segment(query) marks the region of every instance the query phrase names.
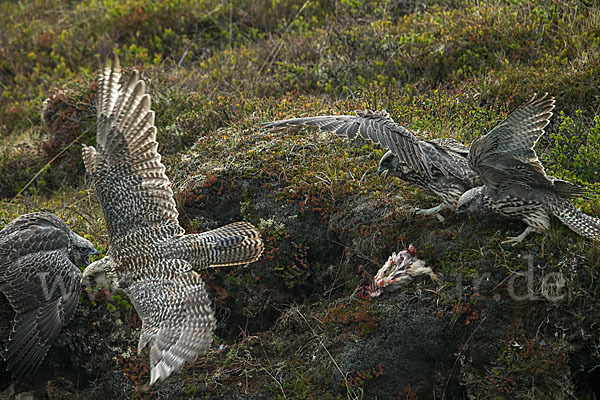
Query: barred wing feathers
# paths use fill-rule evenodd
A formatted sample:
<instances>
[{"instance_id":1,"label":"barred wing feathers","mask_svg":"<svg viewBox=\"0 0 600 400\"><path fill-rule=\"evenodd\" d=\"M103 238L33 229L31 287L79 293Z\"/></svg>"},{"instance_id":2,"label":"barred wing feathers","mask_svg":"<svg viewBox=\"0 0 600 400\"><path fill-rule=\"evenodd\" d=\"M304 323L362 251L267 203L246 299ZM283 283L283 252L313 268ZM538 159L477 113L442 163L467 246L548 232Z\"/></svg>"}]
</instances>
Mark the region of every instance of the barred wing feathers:
<instances>
[{"instance_id":1,"label":"barred wing feathers","mask_svg":"<svg viewBox=\"0 0 600 400\"><path fill-rule=\"evenodd\" d=\"M9 224L0 232L0 290L6 297L15 313L15 320L5 350L2 354L8 370L19 379L35 372L41 364L49 348L60 332L64 324L70 320L77 306L80 291L81 271L70 260L67 253L70 244L69 229L65 223L53 214L45 213L32 213L20 217Z\"/></svg>"},{"instance_id":2,"label":"barred wing feathers","mask_svg":"<svg viewBox=\"0 0 600 400\"><path fill-rule=\"evenodd\" d=\"M311 117L274 121L260 124L262 129L274 129L292 126L309 126L318 128L323 131L331 131L354 140L358 135L388 149L404 163L416 172L428 177L432 176L430 161L424 153L419 140L407 129L393 121L385 110L375 111L365 110L367 111L356 111L356 116L346 115L335 115Z\"/></svg>"},{"instance_id":3,"label":"barred wing feathers","mask_svg":"<svg viewBox=\"0 0 600 400\"><path fill-rule=\"evenodd\" d=\"M157 149L154 114L150 107L150 98L137 72L133 73L122 89L119 85L120 70L116 56L111 68L107 63L102 73L98 103L97 149L84 147L83 154L86 168L104 213L109 237L109 256L89 266L84 273L85 282L97 282L106 287L125 291L143 322L138 351L150 344L151 385L183 367L185 362L192 362L209 347L216 322L201 277L192 268L249 263L258 259L264 247L257 230L249 224L240 222L200 234L185 235L178 223L178 215L172 191Z\"/></svg>"},{"instance_id":4,"label":"barred wing feathers","mask_svg":"<svg viewBox=\"0 0 600 400\"><path fill-rule=\"evenodd\" d=\"M454 153L459 154L465 157L469 154L469 147L463 144L455 139L451 138L437 138L427 141L430 143L435 145L440 148L444 149L447 151Z\"/></svg>"},{"instance_id":5,"label":"barred wing feathers","mask_svg":"<svg viewBox=\"0 0 600 400\"><path fill-rule=\"evenodd\" d=\"M172 279L166 277L137 281L125 290L142 320L142 328L137 351L141 352L146 345L150 345L151 378L150 384L166 378L172 373L181 370L185 362L193 362L208 349L212 341L212 334L216 326L216 322L204 284L198 274L193 271L189 271L181 274ZM175 262L180 264L185 262L180 260ZM185 267L180 265L175 268Z\"/></svg>"},{"instance_id":6,"label":"barred wing feathers","mask_svg":"<svg viewBox=\"0 0 600 400\"><path fill-rule=\"evenodd\" d=\"M115 56L112 67L106 62L100 81L98 100L97 148L84 146L83 151L84 163L104 213L110 242L132 231L149 227L167 226L174 236L183 234L183 230L178 223L178 214L169 181L157 150L156 131L154 124L154 112L150 109L151 105L150 96L145 93L145 84L139 77L138 71L134 71L122 89L119 83L121 73L118 60Z\"/></svg>"},{"instance_id":7,"label":"barred wing feathers","mask_svg":"<svg viewBox=\"0 0 600 400\"><path fill-rule=\"evenodd\" d=\"M488 186L495 187L505 180L516 181L531 185L543 184L547 179L544 169L533 149L534 145L542 134L550 119L555 100L546 94L538 98L534 95L530 100L519 107L487 134L477 139L472 143L468 158L470 167L477 172Z\"/></svg>"},{"instance_id":8,"label":"barred wing feathers","mask_svg":"<svg viewBox=\"0 0 600 400\"><path fill-rule=\"evenodd\" d=\"M11 265L19 272L15 276L5 275L0 281L8 278L8 282L0 283L1 289L16 313L13 327L3 356L9 370L17 377L24 377L36 371L44 359L49 348L60 332L64 324L70 320L78 303L80 290L81 272L68 259L61 249L47 252L25 255Z\"/></svg>"},{"instance_id":9,"label":"barred wing feathers","mask_svg":"<svg viewBox=\"0 0 600 400\"><path fill-rule=\"evenodd\" d=\"M475 182L479 180L477 173L472 170L469 166L467 159L469 148L456 140L451 138L440 138L422 142L422 148L432 164L441 172L446 176L452 176L461 180L466 181Z\"/></svg>"}]
</instances>

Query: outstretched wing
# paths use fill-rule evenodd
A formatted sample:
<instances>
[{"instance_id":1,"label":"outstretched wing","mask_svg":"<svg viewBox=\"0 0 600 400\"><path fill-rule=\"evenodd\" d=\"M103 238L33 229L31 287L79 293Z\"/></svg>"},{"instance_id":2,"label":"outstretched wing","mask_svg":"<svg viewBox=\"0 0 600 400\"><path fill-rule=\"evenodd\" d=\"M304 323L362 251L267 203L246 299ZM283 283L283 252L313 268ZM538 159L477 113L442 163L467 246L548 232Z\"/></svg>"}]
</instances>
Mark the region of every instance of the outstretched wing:
<instances>
[{"instance_id":1,"label":"outstretched wing","mask_svg":"<svg viewBox=\"0 0 600 400\"><path fill-rule=\"evenodd\" d=\"M125 290L142 320L142 328L137 351L141 352L146 345L150 343L151 378L150 384L166 378L172 373L181 370L185 362L193 362L208 349L212 341L212 334L216 326L216 322L204 284L197 273L191 271L183 273L172 279L168 278L157 278L134 282L130 287ZM179 265L168 265L169 269L192 268L182 260L174 260Z\"/></svg>"},{"instance_id":2,"label":"outstretched wing","mask_svg":"<svg viewBox=\"0 0 600 400\"><path fill-rule=\"evenodd\" d=\"M540 97L533 96L530 100L516 109L503 121L485 135L475 140L471 146L468 158L469 164L472 169L479 173L485 184L491 187L498 187L508 181L529 186L543 186L551 184L533 148L549 122L555 102L554 98L545 94Z\"/></svg>"},{"instance_id":3,"label":"outstretched wing","mask_svg":"<svg viewBox=\"0 0 600 400\"><path fill-rule=\"evenodd\" d=\"M467 157L469 151L469 147L465 145L453 138L437 138L428 141L428 142L440 147L450 152L462 155L465 157Z\"/></svg>"},{"instance_id":4,"label":"outstretched wing","mask_svg":"<svg viewBox=\"0 0 600 400\"><path fill-rule=\"evenodd\" d=\"M316 127L323 131L332 131L339 135L344 135L353 140L358 135L375 143L380 144L391 151L399 160L417 173L431 178L431 163L421 147L422 142L417 139L411 132L391 119L387 111L374 111L356 111L357 116L345 115L338 115L322 116L292 119L267 122L259 125L264 129L272 129L293 126L307 126Z\"/></svg>"},{"instance_id":5,"label":"outstretched wing","mask_svg":"<svg viewBox=\"0 0 600 400\"><path fill-rule=\"evenodd\" d=\"M233 223L219 228L198 234L188 234L178 239L175 245L178 249L178 256L188 261L196 268L200 268L246 264L257 261L264 249L264 245L258 230L250 224L242 221Z\"/></svg>"},{"instance_id":6,"label":"outstretched wing","mask_svg":"<svg viewBox=\"0 0 600 400\"><path fill-rule=\"evenodd\" d=\"M7 364L7 368L14 376L21 378L35 372L44 359L49 348L60 332L63 326L73 316L79 297L81 276L81 272L69 259L67 251L70 241L68 232L54 225L56 219L66 227L58 217L45 213L35 213L20 217L7 226L0 233L0 290L6 297L15 312L14 324L6 348L2 355Z\"/></svg>"},{"instance_id":7,"label":"outstretched wing","mask_svg":"<svg viewBox=\"0 0 600 400\"><path fill-rule=\"evenodd\" d=\"M456 140L452 138L440 138L422 142L421 147L433 165L446 176L453 176L464 181L475 182L479 180L478 175L469 167L467 159L469 148Z\"/></svg>"},{"instance_id":8,"label":"outstretched wing","mask_svg":"<svg viewBox=\"0 0 600 400\"><path fill-rule=\"evenodd\" d=\"M103 210L110 243L137 230L149 227L160 227L173 235L179 235L185 233L178 223L178 214L169 181L157 150L156 131L150 97L145 91L145 85L135 70L122 89L120 84L121 72L118 59L116 55L111 65L106 61L99 83L96 148L83 146L83 157L87 173Z\"/></svg>"}]
</instances>

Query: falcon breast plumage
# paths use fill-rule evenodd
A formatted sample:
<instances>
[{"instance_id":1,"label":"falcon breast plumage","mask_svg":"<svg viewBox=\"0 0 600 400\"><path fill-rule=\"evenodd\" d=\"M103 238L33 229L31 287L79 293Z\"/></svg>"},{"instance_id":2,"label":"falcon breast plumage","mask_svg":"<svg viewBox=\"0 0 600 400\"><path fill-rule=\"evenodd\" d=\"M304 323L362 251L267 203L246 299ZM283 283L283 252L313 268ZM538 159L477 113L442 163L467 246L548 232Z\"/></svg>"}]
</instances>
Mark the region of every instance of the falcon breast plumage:
<instances>
[{"instance_id":1,"label":"falcon breast plumage","mask_svg":"<svg viewBox=\"0 0 600 400\"><path fill-rule=\"evenodd\" d=\"M440 213L444 208L455 210L459 198L467 190L481 184L477 174L469 168L466 157L470 149L452 138L443 138L424 141L418 139L407 129L394 121L386 111L356 111L356 115L332 115L290 119L268 122L259 125L264 129L277 129L293 126L307 126L316 127L323 131L332 131L339 135L354 139L359 136L379 144L388 149L379 162L378 175L393 176L427 190L431 191L442 199L441 205L428 209L416 209L417 214L434 215L441 221L445 220Z\"/></svg>"},{"instance_id":2,"label":"falcon breast plumage","mask_svg":"<svg viewBox=\"0 0 600 400\"><path fill-rule=\"evenodd\" d=\"M197 271L204 268L252 263L259 258L263 250L263 243L257 229L245 222L238 222L199 234L185 234L178 222L178 213L169 181L157 150L156 129L149 96L138 72L134 71L122 88L120 84L121 72L118 59L115 54L114 61L105 63L99 82L96 148L83 146L83 158L87 174L103 211L107 229L109 248L105 257L86 268L83 277L85 286L100 286L113 292L124 291L142 320L142 328L139 340L138 353L150 344L151 385L183 367L184 363L193 361L209 347L216 322L204 284Z\"/></svg>"},{"instance_id":3,"label":"falcon breast plumage","mask_svg":"<svg viewBox=\"0 0 600 400\"><path fill-rule=\"evenodd\" d=\"M74 233L63 220L54 214L46 212L37 212L20 216L5 226L0 232L0 290L6 297L15 313L12 331L2 355L7 370L20 379L33 374L42 363L51 345L59 334L62 328L71 318L76 308L79 298L82 274L78 266L89 265L89 256L98 254L91 242Z\"/></svg>"},{"instance_id":4,"label":"falcon breast plumage","mask_svg":"<svg viewBox=\"0 0 600 400\"><path fill-rule=\"evenodd\" d=\"M549 122L555 103L555 99L546 94L539 97L535 95L528 101L519 107L487 134L474 140L468 155L469 164L482 178L484 185L469 190L461 196L456 212L461 213L479 214L495 213L506 217L520 219L527 223L527 228L518 236L509 238L502 243L515 245L520 242L531 232L546 232L550 226L550 216L553 215L575 232L588 238L600 240L600 221L577 210L568 200L585 194L585 190L577 185L547 175L533 148Z\"/></svg>"}]
</instances>

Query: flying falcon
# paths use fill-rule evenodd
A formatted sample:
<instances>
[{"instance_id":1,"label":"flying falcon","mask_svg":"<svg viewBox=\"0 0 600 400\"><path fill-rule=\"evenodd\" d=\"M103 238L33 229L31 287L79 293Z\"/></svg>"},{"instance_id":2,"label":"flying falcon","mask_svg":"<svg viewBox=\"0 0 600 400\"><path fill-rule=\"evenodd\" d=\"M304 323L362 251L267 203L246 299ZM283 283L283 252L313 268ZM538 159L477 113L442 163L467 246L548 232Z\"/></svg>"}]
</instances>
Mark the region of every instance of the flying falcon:
<instances>
[{"instance_id":1,"label":"flying falcon","mask_svg":"<svg viewBox=\"0 0 600 400\"><path fill-rule=\"evenodd\" d=\"M484 185L469 190L461 196L456 212L480 215L495 213L506 217L520 219L527 223L527 228L518 236L509 238L502 243L515 245L520 242L531 232L543 233L550 228L550 216L553 215L575 232L585 237L600 240L600 221L577 210L568 200L585 194L585 189L571 183L547 175L533 148L549 122L555 102L554 98L546 94L540 97L533 96L530 100L515 110L503 121L485 135L474 140L468 155L469 166L482 177Z\"/></svg>"},{"instance_id":2,"label":"flying falcon","mask_svg":"<svg viewBox=\"0 0 600 400\"><path fill-rule=\"evenodd\" d=\"M74 313L79 299L82 273L78 267L89 264L89 256L98 254L91 242L74 233L58 216L47 212L37 212L20 216L4 227L0 232L0 290L6 297L15 313L13 327L5 350L2 354L6 367L16 378L21 379L34 373L42 363L50 346Z\"/></svg>"},{"instance_id":3,"label":"flying falcon","mask_svg":"<svg viewBox=\"0 0 600 400\"><path fill-rule=\"evenodd\" d=\"M455 210L459 198L467 190L481 184L477 174L469 168L466 157L469 151L468 147L451 138L443 138L424 141L418 139L408 130L394 121L386 111L357 111L355 116L349 115L335 115L311 117L274 121L260 124L262 129L275 129L293 126L307 126L316 127L323 131L332 131L339 135L354 139L358 136L383 146L388 149L379 162L378 175L393 176L427 190L431 191L442 199L442 203L430 209L417 209L416 213L426 215L434 215L441 221L445 220L440 213L444 208Z\"/></svg>"},{"instance_id":4,"label":"flying falcon","mask_svg":"<svg viewBox=\"0 0 600 400\"><path fill-rule=\"evenodd\" d=\"M216 322L204 284L197 271L209 267L245 264L256 261L263 251L263 243L256 228L246 222L237 222L203 233L186 235L178 222L178 213L169 181L157 150L156 129L149 96L138 72L134 71L122 88L120 84L121 72L116 54L113 61L105 63L99 82L96 148L83 146L83 158L87 174L102 208L107 228L109 248L105 257L91 264L83 273L83 281L86 287L100 286L112 292L121 291L125 292L142 320L142 327L138 347L138 354L149 344L151 369L150 385L169 376L173 372L181 370L185 362L192 362L209 347Z\"/></svg>"}]
</instances>

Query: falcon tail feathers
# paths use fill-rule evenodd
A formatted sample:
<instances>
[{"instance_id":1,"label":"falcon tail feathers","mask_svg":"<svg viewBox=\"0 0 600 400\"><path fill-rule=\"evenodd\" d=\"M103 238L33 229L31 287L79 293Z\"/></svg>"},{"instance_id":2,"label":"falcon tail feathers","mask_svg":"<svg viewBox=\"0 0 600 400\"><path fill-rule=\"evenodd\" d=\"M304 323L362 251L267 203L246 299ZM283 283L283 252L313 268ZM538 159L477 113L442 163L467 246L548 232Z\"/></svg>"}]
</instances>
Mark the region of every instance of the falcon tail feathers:
<instances>
[{"instance_id":1,"label":"falcon tail feathers","mask_svg":"<svg viewBox=\"0 0 600 400\"><path fill-rule=\"evenodd\" d=\"M551 204L551 211L559 220L576 233L587 238L595 240L600 240L600 219L590 216L579 211L569 202L565 200L558 200Z\"/></svg>"},{"instance_id":2,"label":"falcon tail feathers","mask_svg":"<svg viewBox=\"0 0 600 400\"><path fill-rule=\"evenodd\" d=\"M259 232L255 227L248 223L244 222L237 222L209 231L198 234L186 235L180 239L188 249L188 261L193 265L201 268L247 264L256 261L261 255L264 249L264 245Z\"/></svg>"},{"instance_id":3,"label":"falcon tail feathers","mask_svg":"<svg viewBox=\"0 0 600 400\"><path fill-rule=\"evenodd\" d=\"M589 198L593 196L593 192L586 188L570 182L557 179L553 180L554 191L559 195L564 198L569 198L582 197Z\"/></svg>"}]
</instances>

